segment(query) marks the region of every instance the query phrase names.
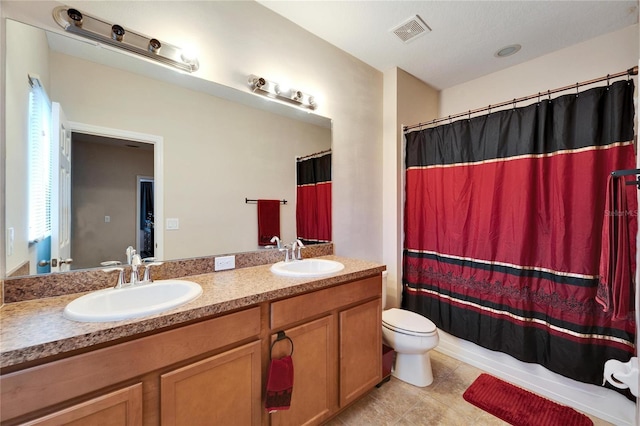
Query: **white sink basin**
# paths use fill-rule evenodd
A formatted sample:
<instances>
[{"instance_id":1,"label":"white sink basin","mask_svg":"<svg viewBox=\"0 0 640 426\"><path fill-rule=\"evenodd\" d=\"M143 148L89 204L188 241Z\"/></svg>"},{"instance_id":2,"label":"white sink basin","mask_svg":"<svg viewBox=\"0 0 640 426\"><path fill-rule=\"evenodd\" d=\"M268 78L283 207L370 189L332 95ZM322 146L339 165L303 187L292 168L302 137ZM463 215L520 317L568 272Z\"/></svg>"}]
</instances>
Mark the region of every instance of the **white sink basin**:
<instances>
[{"instance_id":1,"label":"white sink basin","mask_svg":"<svg viewBox=\"0 0 640 426\"><path fill-rule=\"evenodd\" d=\"M336 261L324 259L309 258L307 259L285 262L279 262L272 265L271 270L274 274L283 276L294 277L317 277L332 274L341 271L345 266L341 263Z\"/></svg>"},{"instance_id":2,"label":"white sink basin","mask_svg":"<svg viewBox=\"0 0 640 426\"><path fill-rule=\"evenodd\" d=\"M197 298L202 292L201 286L196 283L184 280L158 280L151 283L137 285L118 289L112 288L96 291L77 298L68 304L65 308L63 314L68 319L83 322L101 322L122 320L141 317L157 313L174 308Z\"/></svg>"}]
</instances>

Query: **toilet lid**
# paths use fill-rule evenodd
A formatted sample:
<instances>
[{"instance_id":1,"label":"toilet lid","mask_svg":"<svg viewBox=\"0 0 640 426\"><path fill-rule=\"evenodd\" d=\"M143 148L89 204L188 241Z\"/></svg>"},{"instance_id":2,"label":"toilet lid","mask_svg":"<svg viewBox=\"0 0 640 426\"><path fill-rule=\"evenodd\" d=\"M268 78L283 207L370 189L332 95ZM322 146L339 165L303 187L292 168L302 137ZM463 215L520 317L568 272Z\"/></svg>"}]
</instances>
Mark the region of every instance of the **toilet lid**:
<instances>
[{"instance_id":1,"label":"toilet lid","mask_svg":"<svg viewBox=\"0 0 640 426\"><path fill-rule=\"evenodd\" d=\"M433 334L436 330L435 324L427 318L413 312L401 309L393 308L382 312L382 323L387 328L411 334Z\"/></svg>"}]
</instances>

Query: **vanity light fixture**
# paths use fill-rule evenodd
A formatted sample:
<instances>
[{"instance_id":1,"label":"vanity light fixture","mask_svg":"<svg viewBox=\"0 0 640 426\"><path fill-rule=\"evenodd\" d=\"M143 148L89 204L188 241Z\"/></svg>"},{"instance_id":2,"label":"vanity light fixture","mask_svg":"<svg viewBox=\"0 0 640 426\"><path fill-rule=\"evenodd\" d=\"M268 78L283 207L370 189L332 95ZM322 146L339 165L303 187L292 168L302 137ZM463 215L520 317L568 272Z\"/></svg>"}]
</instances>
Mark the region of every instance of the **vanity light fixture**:
<instances>
[{"instance_id":1,"label":"vanity light fixture","mask_svg":"<svg viewBox=\"0 0 640 426\"><path fill-rule=\"evenodd\" d=\"M199 69L199 63L195 55L189 53L178 47L151 37L136 32L117 24L112 24L82 12L76 9L65 6L59 6L53 9L54 20L66 31L110 46L114 46L179 69L189 72L193 72Z\"/></svg>"},{"instance_id":2,"label":"vanity light fixture","mask_svg":"<svg viewBox=\"0 0 640 426\"><path fill-rule=\"evenodd\" d=\"M301 107L314 110L318 107L313 96L296 89L289 89L266 79L253 74L248 77L248 82L252 91L266 96L275 99L291 103Z\"/></svg>"}]
</instances>

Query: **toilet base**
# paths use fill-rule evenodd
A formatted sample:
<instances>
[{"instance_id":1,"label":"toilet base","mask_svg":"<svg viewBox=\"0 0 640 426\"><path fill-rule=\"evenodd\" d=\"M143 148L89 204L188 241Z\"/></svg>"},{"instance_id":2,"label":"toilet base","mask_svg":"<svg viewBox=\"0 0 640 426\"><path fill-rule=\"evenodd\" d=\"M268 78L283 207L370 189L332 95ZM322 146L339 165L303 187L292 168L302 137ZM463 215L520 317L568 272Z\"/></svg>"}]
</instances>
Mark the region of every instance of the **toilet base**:
<instances>
[{"instance_id":1,"label":"toilet base","mask_svg":"<svg viewBox=\"0 0 640 426\"><path fill-rule=\"evenodd\" d=\"M403 381L418 387L426 387L433 383L433 377L429 354L428 352L421 354L404 354L396 352L395 367L392 372L393 376Z\"/></svg>"}]
</instances>

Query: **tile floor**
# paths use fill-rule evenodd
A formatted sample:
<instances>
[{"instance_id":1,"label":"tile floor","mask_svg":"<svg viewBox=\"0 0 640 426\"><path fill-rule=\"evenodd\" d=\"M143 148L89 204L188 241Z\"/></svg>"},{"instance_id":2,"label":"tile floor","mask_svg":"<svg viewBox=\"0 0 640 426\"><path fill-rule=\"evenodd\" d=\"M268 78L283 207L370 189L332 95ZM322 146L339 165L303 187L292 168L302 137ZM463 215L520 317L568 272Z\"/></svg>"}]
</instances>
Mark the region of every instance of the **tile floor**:
<instances>
[{"instance_id":1,"label":"tile floor","mask_svg":"<svg viewBox=\"0 0 640 426\"><path fill-rule=\"evenodd\" d=\"M330 421L326 426L372 426L385 425L416 426L429 425L464 426L507 425L509 424L465 401L462 396L464 392L483 371L453 358L449 357L434 350L431 354L434 382L430 386L423 388L415 387L392 377L390 381L375 389L337 417ZM603 426L612 424L589 415L595 426Z\"/></svg>"}]
</instances>

